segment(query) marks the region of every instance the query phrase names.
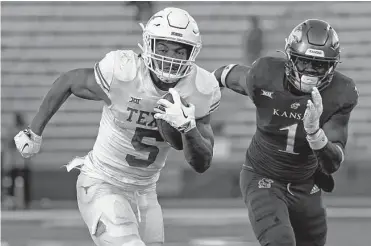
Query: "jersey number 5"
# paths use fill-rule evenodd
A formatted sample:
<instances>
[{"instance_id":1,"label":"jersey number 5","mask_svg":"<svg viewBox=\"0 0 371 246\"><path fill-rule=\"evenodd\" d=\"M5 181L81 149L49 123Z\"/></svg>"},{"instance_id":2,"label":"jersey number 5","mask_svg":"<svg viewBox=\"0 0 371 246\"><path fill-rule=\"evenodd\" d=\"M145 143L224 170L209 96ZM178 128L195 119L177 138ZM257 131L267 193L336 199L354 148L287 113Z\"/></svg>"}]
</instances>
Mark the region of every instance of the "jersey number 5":
<instances>
[{"instance_id":1,"label":"jersey number 5","mask_svg":"<svg viewBox=\"0 0 371 246\"><path fill-rule=\"evenodd\" d=\"M300 153L294 152L294 150L295 140L298 123L296 123L289 126L282 128L278 129L282 131L284 130L288 131L286 143L286 149L284 150L279 150L279 151L288 153L296 155Z\"/></svg>"},{"instance_id":2,"label":"jersey number 5","mask_svg":"<svg viewBox=\"0 0 371 246\"><path fill-rule=\"evenodd\" d=\"M157 130L146 129L137 127L134 134L133 139L132 137L131 143L135 150L142 153L145 152L149 153L148 155L148 159L140 159L133 155L128 154L126 157L126 160L129 165L135 167L147 167L153 163L156 159L157 156L159 152L159 148L156 146L146 144L142 142L144 137L153 138L157 141L159 142L163 142L164 141L160 134Z\"/></svg>"}]
</instances>

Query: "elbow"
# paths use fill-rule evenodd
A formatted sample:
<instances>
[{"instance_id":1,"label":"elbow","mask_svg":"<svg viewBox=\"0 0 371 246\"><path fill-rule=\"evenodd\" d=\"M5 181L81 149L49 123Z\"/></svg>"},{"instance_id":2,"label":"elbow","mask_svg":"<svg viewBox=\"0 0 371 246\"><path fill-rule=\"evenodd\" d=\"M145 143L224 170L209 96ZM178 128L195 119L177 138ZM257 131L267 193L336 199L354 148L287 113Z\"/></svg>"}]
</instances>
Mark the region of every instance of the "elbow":
<instances>
[{"instance_id":1,"label":"elbow","mask_svg":"<svg viewBox=\"0 0 371 246\"><path fill-rule=\"evenodd\" d=\"M344 159L344 155L342 150L336 144L328 143L324 148L319 151L316 152L317 156L317 158L322 167L323 171L328 174L330 174L335 173L338 169L339 171L340 166Z\"/></svg>"},{"instance_id":2,"label":"elbow","mask_svg":"<svg viewBox=\"0 0 371 246\"><path fill-rule=\"evenodd\" d=\"M194 169L196 172L201 174L205 172L209 169L210 165L204 165L206 166L198 167L194 167Z\"/></svg>"},{"instance_id":3,"label":"elbow","mask_svg":"<svg viewBox=\"0 0 371 246\"><path fill-rule=\"evenodd\" d=\"M203 173L207 171L210 167L211 166L212 156L208 157L202 160L196 160L194 164L192 165L191 163L191 165L197 173Z\"/></svg>"},{"instance_id":4,"label":"elbow","mask_svg":"<svg viewBox=\"0 0 371 246\"><path fill-rule=\"evenodd\" d=\"M325 173L329 175L335 173L340 167L341 162L339 161L335 161L333 162L329 162L325 163L327 162L322 163L322 168Z\"/></svg>"},{"instance_id":5,"label":"elbow","mask_svg":"<svg viewBox=\"0 0 371 246\"><path fill-rule=\"evenodd\" d=\"M74 86L78 86L85 85L85 83L87 79L90 74L94 73L92 69L79 68L77 69L70 70L68 71L63 73L59 78L66 84L71 88Z\"/></svg>"},{"instance_id":6,"label":"elbow","mask_svg":"<svg viewBox=\"0 0 371 246\"><path fill-rule=\"evenodd\" d=\"M64 72L54 81L53 86L57 87L60 90L67 91L71 91L72 86L74 81L78 82L79 81L78 79L74 80L73 78L75 75L74 69L70 71Z\"/></svg>"}]
</instances>

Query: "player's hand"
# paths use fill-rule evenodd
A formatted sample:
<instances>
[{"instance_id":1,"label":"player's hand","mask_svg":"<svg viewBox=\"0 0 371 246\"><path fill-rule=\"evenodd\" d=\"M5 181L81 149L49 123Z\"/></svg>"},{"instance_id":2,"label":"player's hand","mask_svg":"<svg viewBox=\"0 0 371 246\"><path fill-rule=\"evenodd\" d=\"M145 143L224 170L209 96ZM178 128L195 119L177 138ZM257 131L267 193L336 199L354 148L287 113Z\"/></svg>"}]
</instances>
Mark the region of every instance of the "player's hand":
<instances>
[{"instance_id":1,"label":"player's hand","mask_svg":"<svg viewBox=\"0 0 371 246\"><path fill-rule=\"evenodd\" d=\"M34 133L30 128L26 128L26 129L19 132L14 138L15 143L18 150L24 158L29 158L40 151L40 149L42 141L42 137Z\"/></svg>"},{"instance_id":2,"label":"player's hand","mask_svg":"<svg viewBox=\"0 0 371 246\"><path fill-rule=\"evenodd\" d=\"M312 97L312 100L308 100L307 105L306 112L305 110L303 122L304 124L304 128L307 134L309 135L313 134L318 131L320 127L319 124L320 117L323 111L322 98L317 88L315 87L314 87L311 93Z\"/></svg>"},{"instance_id":3,"label":"player's hand","mask_svg":"<svg viewBox=\"0 0 371 246\"><path fill-rule=\"evenodd\" d=\"M156 113L154 116L155 119L160 119L164 120L179 131L182 132L187 132L196 127L195 118L195 106L189 103L188 107L184 106L181 101L180 96L175 89L171 88L168 92L172 94L172 96L174 103L162 98L157 102L161 108L156 108L154 109Z\"/></svg>"}]
</instances>

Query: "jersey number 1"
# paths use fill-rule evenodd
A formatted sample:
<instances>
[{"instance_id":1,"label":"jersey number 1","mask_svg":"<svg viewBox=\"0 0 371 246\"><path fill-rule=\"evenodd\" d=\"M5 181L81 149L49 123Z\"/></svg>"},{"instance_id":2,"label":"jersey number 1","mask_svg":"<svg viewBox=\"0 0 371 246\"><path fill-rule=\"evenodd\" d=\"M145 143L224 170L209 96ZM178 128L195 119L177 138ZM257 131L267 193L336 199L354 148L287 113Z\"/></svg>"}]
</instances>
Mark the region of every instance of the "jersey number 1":
<instances>
[{"instance_id":1,"label":"jersey number 1","mask_svg":"<svg viewBox=\"0 0 371 246\"><path fill-rule=\"evenodd\" d=\"M289 126L282 128L278 129L281 130L286 130L288 131L286 145L286 149L284 150L280 150L278 151L285 152L292 154L300 154L295 152L294 151L295 140L298 123L296 123Z\"/></svg>"}]
</instances>

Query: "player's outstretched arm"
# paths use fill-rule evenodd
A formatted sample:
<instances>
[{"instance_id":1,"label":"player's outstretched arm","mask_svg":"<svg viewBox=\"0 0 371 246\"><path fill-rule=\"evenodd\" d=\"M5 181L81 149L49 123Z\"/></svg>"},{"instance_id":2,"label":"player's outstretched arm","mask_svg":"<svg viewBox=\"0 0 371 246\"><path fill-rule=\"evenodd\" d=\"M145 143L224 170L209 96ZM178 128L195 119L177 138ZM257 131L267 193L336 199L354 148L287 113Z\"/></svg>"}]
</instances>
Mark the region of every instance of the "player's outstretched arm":
<instances>
[{"instance_id":1,"label":"player's outstretched arm","mask_svg":"<svg viewBox=\"0 0 371 246\"><path fill-rule=\"evenodd\" d=\"M210 166L212 159L213 155L214 137L211 125L210 124L210 114L200 119L196 120L196 127L183 134L182 133L183 149L186 161L193 167L196 172L202 173L206 171Z\"/></svg>"},{"instance_id":2,"label":"player's outstretched arm","mask_svg":"<svg viewBox=\"0 0 371 246\"><path fill-rule=\"evenodd\" d=\"M110 104L109 98L97 83L95 79L93 68L85 68L83 69L76 69L67 72L58 77L44 98L38 111L31 123L30 127L33 132L38 135L41 136L45 127L51 118L71 94L73 94L78 97L90 100L103 100Z\"/></svg>"},{"instance_id":3,"label":"player's outstretched arm","mask_svg":"<svg viewBox=\"0 0 371 246\"><path fill-rule=\"evenodd\" d=\"M81 98L93 100L103 100L110 105L110 100L108 97L95 80L94 69L76 69L67 72L58 77L44 98L38 111L32 121L29 128L19 132L14 138L18 150L24 158L28 158L39 152L41 146L42 138L41 136L45 127L51 118L71 94Z\"/></svg>"},{"instance_id":4,"label":"player's outstretched arm","mask_svg":"<svg viewBox=\"0 0 371 246\"><path fill-rule=\"evenodd\" d=\"M225 87L236 92L237 93L244 95L249 95L248 90L249 79L250 77L249 75L250 67L245 66L241 65L231 64L230 65L219 67L221 68L216 69L213 73L218 82L220 87L223 88Z\"/></svg>"}]
</instances>

